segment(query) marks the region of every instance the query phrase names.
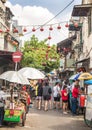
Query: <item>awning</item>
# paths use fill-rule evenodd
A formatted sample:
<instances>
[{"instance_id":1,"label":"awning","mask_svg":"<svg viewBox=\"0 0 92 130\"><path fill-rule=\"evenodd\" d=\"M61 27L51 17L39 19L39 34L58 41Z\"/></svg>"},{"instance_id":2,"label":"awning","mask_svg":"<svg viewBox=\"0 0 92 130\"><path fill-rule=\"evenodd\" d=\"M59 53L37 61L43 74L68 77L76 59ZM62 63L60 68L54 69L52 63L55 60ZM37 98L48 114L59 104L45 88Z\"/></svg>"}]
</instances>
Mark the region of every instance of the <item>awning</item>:
<instances>
[{"instance_id":1,"label":"awning","mask_svg":"<svg viewBox=\"0 0 92 130\"><path fill-rule=\"evenodd\" d=\"M73 36L66 39L58 43L57 42L57 47L69 47L70 44L71 46L72 40L76 39L76 35L73 35Z\"/></svg>"},{"instance_id":2,"label":"awning","mask_svg":"<svg viewBox=\"0 0 92 130\"><path fill-rule=\"evenodd\" d=\"M91 7L92 9L92 4L84 4L82 5L75 5L73 9L72 16L87 16L90 9Z\"/></svg>"},{"instance_id":3,"label":"awning","mask_svg":"<svg viewBox=\"0 0 92 130\"><path fill-rule=\"evenodd\" d=\"M87 58L83 59L79 61L75 62L75 64L81 63L89 60L91 58Z\"/></svg>"}]
</instances>

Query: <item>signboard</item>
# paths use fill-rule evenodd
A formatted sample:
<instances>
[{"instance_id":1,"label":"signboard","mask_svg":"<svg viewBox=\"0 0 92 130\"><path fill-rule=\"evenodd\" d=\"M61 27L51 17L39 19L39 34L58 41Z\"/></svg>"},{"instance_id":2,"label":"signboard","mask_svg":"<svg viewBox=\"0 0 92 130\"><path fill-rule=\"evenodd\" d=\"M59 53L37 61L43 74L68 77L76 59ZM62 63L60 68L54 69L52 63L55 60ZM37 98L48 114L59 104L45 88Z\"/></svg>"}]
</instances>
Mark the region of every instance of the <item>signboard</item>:
<instances>
[{"instance_id":1,"label":"signboard","mask_svg":"<svg viewBox=\"0 0 92 130\"><path fill-rule=\"evenodd\" d=\"M20 62L20 61L22 57L22 53L18 51L16 53L15 51L12 55L12 58L15 63Z\"/></svg>"}]
</instances>

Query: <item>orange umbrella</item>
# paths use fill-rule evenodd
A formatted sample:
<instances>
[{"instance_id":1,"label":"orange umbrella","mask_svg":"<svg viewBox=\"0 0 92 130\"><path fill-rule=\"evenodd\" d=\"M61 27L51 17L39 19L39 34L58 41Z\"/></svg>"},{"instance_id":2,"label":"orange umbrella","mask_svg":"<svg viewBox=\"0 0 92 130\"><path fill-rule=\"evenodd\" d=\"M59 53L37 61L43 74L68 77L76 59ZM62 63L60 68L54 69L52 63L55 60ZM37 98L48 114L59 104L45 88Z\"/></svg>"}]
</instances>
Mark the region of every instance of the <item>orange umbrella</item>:
<instances>
[{"instance_id":1,"label":"orange umbrella","mask_svg":"<svg viewBox=\"0 0 92 130\"><path fill-rule=\"evenodd\" d=\"M82 80L92 79L92 75L90 73L86 72L81 74L80 74L79 78L77 79Z\"/></svg>"}]
</instances>

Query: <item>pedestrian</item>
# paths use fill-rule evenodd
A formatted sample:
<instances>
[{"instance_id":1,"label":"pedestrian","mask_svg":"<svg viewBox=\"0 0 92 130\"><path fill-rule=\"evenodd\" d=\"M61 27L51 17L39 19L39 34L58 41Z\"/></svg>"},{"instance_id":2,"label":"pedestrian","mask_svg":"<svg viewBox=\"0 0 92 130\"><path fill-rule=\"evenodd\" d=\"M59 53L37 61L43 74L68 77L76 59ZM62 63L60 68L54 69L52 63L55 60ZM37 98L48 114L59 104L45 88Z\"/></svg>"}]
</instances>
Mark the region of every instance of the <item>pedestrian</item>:
<instances>
[{"instance_id":1,"label":"pedestrian","mask_svg":"<svg viewBox=\"0 0 92 130\"><path fill-rule=\"evenodd\" d=\"M4 111L5 101L6 97L5 99L5 94L4 89L6 89L2 86L1 85L0 96L0 128L2 126L4 117Z\"/></svg>"},{"instance_id":2,"label":"pedestrian","mask_svg":"<svg viewBox=\"0 0 92 130\"><path fill-rule=\"evenodd\" d=\"M28 113L30 104L31 103L31 99L30 96L27 91L27 87L24 85L22 88L21 92L20 93L20 99L22 103L24 103L26 109L26 113Z\"/></svg>"},{"instance_id":3,"label":"pedestrian","mask_svg":"<svg viewBox=\"0 0 92 130\"><path fill-rule=\"evenodd\" d=\"M61 90L62 100L62 105L63 113L66 114L67 114L68 106L68 90L66 85L64 85L63 88L62 92Z\"/></svg>"},{"instance_id":4,"label":"pedestrian","mask_svg":"<svg viewBox=\"0 0 92 130\"><path fill-rule=\"evenodd\" d=\"M37 109L40 110L41 110L42 103L42 99L43 87L43 81L41 80L38 81L37 94L37 98L36 96L37 104Z\"/></svg>"},{"instance_id":5,"label":"pedestrian","mask_svg":"<svg viewBox=\"0 0 92 130\"><path fill-rule=\"evenodd\" d=\"M73 89L72 92L72 100L71 98L72 104L72 114L75 115L77 114L78 101L79 91L79 85L77 84L75 84Z\"/></svg>"},{"instance_id":6,"label":"pedestrian","mask_svg":"<svg viewBox=\"0 0 92 130\"><path fill-rule=\"evenodd\" d=\"M3 124L4 114L4 110L5 102L1 96L0 99L0 128Z\"/></svg>"},{"instance_id":7,"label":"pedestrian","mask_svg":"<svg viewBox=\"0 0 92 130\"><path fill-rule=\"evenodd\" d=\"M52 93L51 89L49 85L49 82L45 82L45 85L43 87L43 93L44 105L44 110L47 111L48 109L48 104L51 97L51 93Z\"/></svg>"},{"instance_id":8,"label":"pedestrian","mask_svg":"<svg viewBox=\"0 0 92 130\"><path fill-rule=\"evenodd\" d=\"M53 88L53 95L54 101L53 104L55 110L57 108L60 109L60 101L61 95L60 86L59 82L56 82L54 87Z\"/></svg>"},{"instance_id":9,"label":"pedestrian","mask_svg":"<svg viewBox=\"0 0 92 130\"><path fill-rule=\"evenodd\" d=\"M80 91L79 100L79 112L80 110L82 114L84 114L85 106L86 95L85 94L84 87L81 87Z\"/></svg>"}]
</instances>

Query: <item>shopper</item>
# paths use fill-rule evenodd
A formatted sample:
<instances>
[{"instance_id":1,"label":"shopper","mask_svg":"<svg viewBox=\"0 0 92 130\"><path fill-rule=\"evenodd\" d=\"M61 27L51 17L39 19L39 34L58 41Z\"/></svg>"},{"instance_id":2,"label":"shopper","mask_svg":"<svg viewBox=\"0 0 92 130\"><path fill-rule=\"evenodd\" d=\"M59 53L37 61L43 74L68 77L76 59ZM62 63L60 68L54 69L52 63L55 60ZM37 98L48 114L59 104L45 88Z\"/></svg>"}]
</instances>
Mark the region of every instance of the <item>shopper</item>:
<instances>
[{"instance_id":1,"label":"shopper","mask_svg":"<svg viewBox=\"0 0 92 130\"><path fill-rule=\"evenodd\" d=\"M78 101L77 98L78 100L79 92L79 86L80 85L76 84L73 89L72 92L72 114L75 115L77 114Z\"/></svg>"},{"instance_id":2,"label":"shopper","mask_svg":"<svg viewBox=\"0 0 92 130\"><path fill-rule=\"evenodd\" d=\"M55 110L57 108L60 109L60 101L61 95L60 86L59 82L56 82L55 86L53 88L53 95L54 101L53 104Z\"/></svg>"},{"instance_id":3,"label":"shopper","mask_svg":"<svg viewBox=\"0 0 92 130\"><path fill-rule=\"evenodd\" d=\"M48 104L51 97L51 94L52 92L48 82L45 82L44 86L43 87L43 93L44 105L44 110L47 111L48 109Z\"/></svg>"},{"instance_id":4,"label":"shopper","mask_svg":"<svg viewBox=\"0 0 92 130\"><path fill-rule=\"evenodd\" d=\"M40 110L42 105L42 99L43 87L43 81L41 80L38 81L37 94L37 98L36 96L37 104L37 109Z\"/></svg>"},{"instance_id":5,"label":"shopper","mask_svg":"<svg viewBox=\"0 0 92 130\"><path fill-rule=\"evenodd\" d=\"M62 105L63 113L66 114L67 114L68 104L68 90L66 85L64 85L63 88L62 92L61 90L62 98Z\"/></svg>"}]
</instances>

